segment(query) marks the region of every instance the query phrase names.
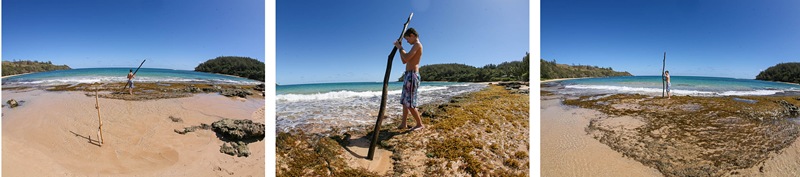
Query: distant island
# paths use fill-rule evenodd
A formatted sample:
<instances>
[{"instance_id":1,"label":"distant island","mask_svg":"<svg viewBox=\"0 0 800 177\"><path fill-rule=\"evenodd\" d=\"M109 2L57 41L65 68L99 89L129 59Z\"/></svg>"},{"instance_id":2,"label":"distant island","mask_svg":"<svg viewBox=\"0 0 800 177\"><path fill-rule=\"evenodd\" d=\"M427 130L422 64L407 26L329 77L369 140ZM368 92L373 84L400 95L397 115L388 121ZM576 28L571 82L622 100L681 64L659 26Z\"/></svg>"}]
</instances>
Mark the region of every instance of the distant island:
<instances>
[{"instance_id":1,"label":"distant island","mask_svg":"<svg viewBox=\"0 0 800 177\"><path fill-rule=\"evenodd\" d=\"M2 76L6 76L20 74L39 72L49 71L56 70L67 70L72 68L66 65L53 65L51 61L44 62L25 60L19 61L2 61Z\"/></svg>"},{"instance_id":2,"label":"distant island","mask_svg":"<svg viewBox=\"0 0 800 177\"><path fill-rule=\"evenodd\" d=\"M543 59L540 59L541 67L541 79L544 80L552 79L569 78L594 77L601 77L624 76L633 76L627 72L619 72L615 71L610 67L606 68L602 68L597 66L581 65L574 65L558 64L555 60L551 61L547 61Z\"/></svg>"},{"instance_id":3,"label":"distant island","mask_svg":"<svg viewBox=\"0 0 800 177\"><path fill-rule=\"evenodd\" d=\"M795 83L800 83L800 62L790 62L788 63L781 63L774 66L770 67L763 71L759 73L756 77L757 80L774 81L786 82Z\"/></svg>"},{"instance_id":4,"label":"distant island","mask_svg":"<svg viewBox=\"0 0 800 177\"><path fill-rule=\"evenodd\" d=\"M252 58L247 57L229 56L222 56L207 61L198 65L194 71L215 73L231 75L237 76L260 81L264 82L265 80L264 76L265 72L265 64L262 62Z\"/></svg>"},{"instance_id":5,"label":"distant island","mask_svg":"<svg viewBox=\"0 0 800 177\"><path fill-rule=\"evenodd\" d=\"M463 64L452 63L446 64L437 64L425 65L419 68L422 81L438 81L461 82L480 82L503 81L529 81L529 53L525 53L527 54L519 61L504 62L499 64L489 64L479 68ZM398 80L403 81L402 75Z\"/></svg>"}]
</instances>

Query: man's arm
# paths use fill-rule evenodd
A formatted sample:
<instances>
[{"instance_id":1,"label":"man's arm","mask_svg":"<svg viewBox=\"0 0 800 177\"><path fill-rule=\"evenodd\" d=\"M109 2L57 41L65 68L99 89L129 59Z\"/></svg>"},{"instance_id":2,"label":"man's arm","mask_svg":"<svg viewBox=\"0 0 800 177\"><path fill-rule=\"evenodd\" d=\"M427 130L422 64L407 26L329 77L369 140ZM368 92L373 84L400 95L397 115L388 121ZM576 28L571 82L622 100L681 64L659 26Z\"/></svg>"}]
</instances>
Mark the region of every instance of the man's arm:
<instances>
[{"instance_id":1,"label":"man's arm","mask_svg":"<svg viewBox=\"0 0 800 177\"><path fill-rule=\"evenodd\" d=\"M409 58L413 56L417 53L419 49L419 45L414 44L412 47L411 51L405 52L405 51L401 49L400 52L401 59L404 65L405 64L408 62L407 58Z\"/></svg>"}]
</instances>

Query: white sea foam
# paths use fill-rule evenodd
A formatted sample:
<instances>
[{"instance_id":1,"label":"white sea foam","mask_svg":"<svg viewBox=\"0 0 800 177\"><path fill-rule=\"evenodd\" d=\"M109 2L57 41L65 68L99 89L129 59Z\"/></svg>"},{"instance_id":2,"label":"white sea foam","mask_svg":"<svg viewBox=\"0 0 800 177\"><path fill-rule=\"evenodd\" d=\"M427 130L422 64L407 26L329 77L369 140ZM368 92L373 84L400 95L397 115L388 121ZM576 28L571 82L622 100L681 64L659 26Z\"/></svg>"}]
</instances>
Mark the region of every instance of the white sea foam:
<instances>
[{"instance_id":1,"label":"white sea foam","mask_svg":"<svg viewBox=\"0 0 800 177\"><path fill-rule=\"evenodd\" d=\"M276 100L292 102L299 101L327 100L332 99L339 99L356 98L360 97L364 98L373 97L378 97L382 95L382 91L363 91L359 92L353 91L348 91L338 91L321 93L311 94L284 94L276 96ZM439 86L422 86L417 90L421 93L429 91L446 89L449 87ZM388 95L392 95L401 94L401 90L391 90L387 92Z\"/></svg>"},{"instance_id":2,"label":"white sea foam","mask_svg":"<svg viewBox=\"0 0 800 177\"><path fill-rule=\"evenodd\" d=\"M369 125L374 124L375 119L380 107L381 99L381 91L365 91L361 92L351 91L337 91L328 93L307 94L303 95L299 94L285 94L277 96L276 115L276 127L278 131L287 131L295 128L328 129L331 127L347 127L357 125ZM478 91L486 86L482 84L470 84L465 86L457 86L453 85L445 86L423 86L419 88L420 93L418 103L419 105L446 100L453 96L463 93ZM386 124L400 119L397 119L402 116L402 109L400 105L400 90L391 90L386 100L385 115L388 118L383 120Z\"/></svg>"},{"instance_id":3,"label":"white sea foam","mask_svg":"<svg viewBox=\"0 0 800 177\"><path fill-rule=\"evenodd\" d=\"M773 95L777 93L784 92L781 90L755 90L753 91L728 91L718 94L720 95L725 96L729 96L748 95Z\"/></svg>"}]
</instances>

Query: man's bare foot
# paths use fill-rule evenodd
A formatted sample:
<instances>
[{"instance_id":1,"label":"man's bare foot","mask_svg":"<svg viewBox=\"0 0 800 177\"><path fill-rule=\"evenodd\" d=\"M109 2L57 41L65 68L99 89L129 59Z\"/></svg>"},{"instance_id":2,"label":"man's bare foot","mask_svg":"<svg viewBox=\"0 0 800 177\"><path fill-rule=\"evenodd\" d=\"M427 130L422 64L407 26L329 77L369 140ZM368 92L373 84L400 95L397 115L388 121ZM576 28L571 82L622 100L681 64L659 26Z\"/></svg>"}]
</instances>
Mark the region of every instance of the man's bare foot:
<instances>
[{"instance_id":1,"label":"man's bare foot","mask_svg":"<svg viewBox=\"0 0 800 177\"><path fill-rule=\"evenodd\" d=\"M410 130L413 131L420 130L425 128L425 126L423 125L419 125L414 127Z\"/></svg>"},{"instance_id":2,"label":"man's bare foot","mask_svg":"<svg viewBox=\"0 0 800 177\"><path fill-rule=\"evenodd\" d=\"M410 126L406 125L401 125L396 128L398 129L407 129L412 128Z\"/></svg>"}]
</instances>

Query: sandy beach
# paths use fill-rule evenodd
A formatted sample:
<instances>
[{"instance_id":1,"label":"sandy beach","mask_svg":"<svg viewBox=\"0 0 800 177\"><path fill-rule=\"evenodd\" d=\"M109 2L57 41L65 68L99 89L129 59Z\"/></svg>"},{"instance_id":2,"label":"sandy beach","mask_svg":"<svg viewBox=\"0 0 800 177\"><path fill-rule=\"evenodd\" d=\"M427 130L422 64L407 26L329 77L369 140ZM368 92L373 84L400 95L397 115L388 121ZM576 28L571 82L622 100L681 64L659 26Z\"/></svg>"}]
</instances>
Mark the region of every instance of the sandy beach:
<instances>
[{"instance_id":1,"label":"sandy beach","mask_svg":"<svg viewBox=\"0 0 800 177\"><path fill-rule=\"evenodd\" d=\"M543 87L541 102L541 127L542 175L547 176L748 176L798 176L800 172L800 144L797 139L799 120L787 107L799 104L794 97L778 96L744 96L732 98L728 97L702 97L674 96L670 100L641 95L601 95L577 97L550 92L557 88ZM755 100L758 104L736 100Z\"/></svg>"},{"instance_id":2,"label":"sandy beach","mask_svg":"<svg viewBox=\"0 0 800 177\"><path fill-rule=\"evenodd\" d=\"M222 118L241 119L249 119L259 123L264 123L264 97L232 98L214 94L200 93L190 97L136 101L100 98L99 103L103 126L103 142L101 147L98 138L98 113L95 107L95 97L90 97L79 91L46 91L34 89L2 90L3 102L14 99L21 102L19 107L11 108L6 104L3 108L2 160L3 176L264 176L265 158L264 141L254 142L248 145L251 152L250 157L237 157L220 153L220 147L223 143L212 130L200 130L182 135L173 130L202 124L209 124ZM180 118L181 122L173 122L169 116Z\"/></svg>"},{"instance_id":3,"label":"sandy beach","mask_svg":"<svg viewBox=\"0 0 800 177\"><path fill-rule=\"evenodd\" d=\"M561 104L560 96L543 96L541 103L541 172L542 176L663 176L655 169L646 166L632 159L623 157L621 153L617 152L588 135L584 130L592 117L599 117L602 113L592 110L565 106Z\"/></svg>"}]
</instances>

